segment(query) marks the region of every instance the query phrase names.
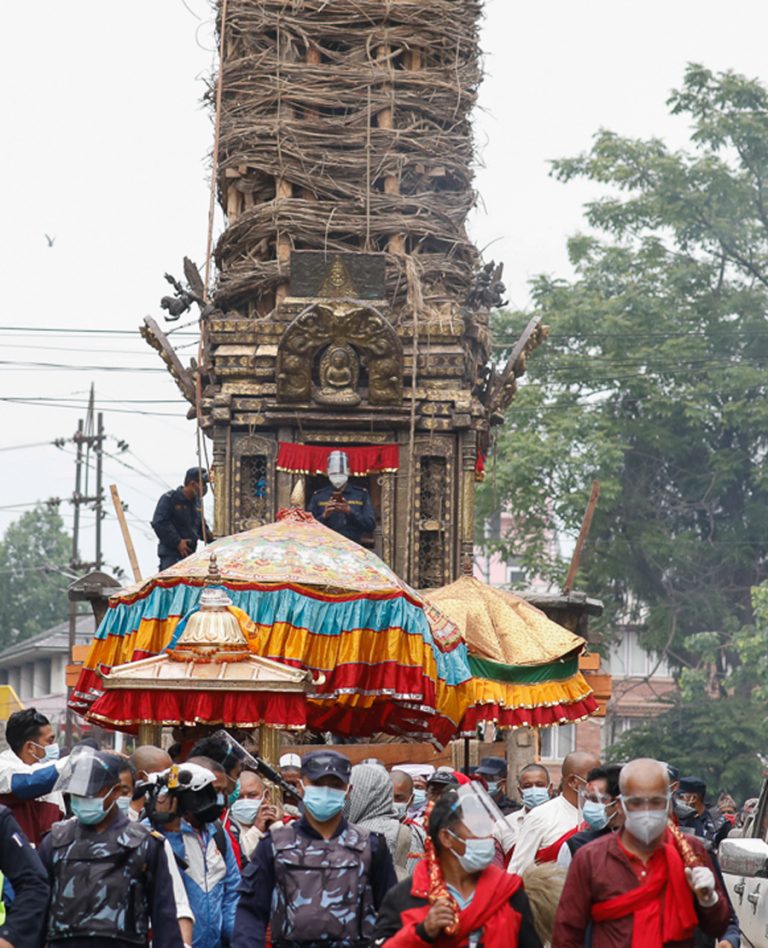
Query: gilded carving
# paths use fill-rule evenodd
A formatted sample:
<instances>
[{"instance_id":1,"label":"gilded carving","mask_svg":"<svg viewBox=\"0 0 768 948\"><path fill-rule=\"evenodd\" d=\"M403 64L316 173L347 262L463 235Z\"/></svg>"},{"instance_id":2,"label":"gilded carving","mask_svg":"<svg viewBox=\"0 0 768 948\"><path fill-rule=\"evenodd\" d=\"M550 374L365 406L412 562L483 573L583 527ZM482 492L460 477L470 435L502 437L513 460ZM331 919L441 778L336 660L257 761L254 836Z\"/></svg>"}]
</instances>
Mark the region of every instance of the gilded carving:
<instances>
[{"instance_id":1,"label":"gilded carving","mask_svg":"<svg viewBox=\"0 0 768 948\"><path fill-rule=\"evenodd\" d=\"M402 346L392 326L384 316L375 309L354 304L329 302L316 304L304 311L288 326L279 347L277 379L278 398L282 401L308 402L312 396L312 370L318 354L327 349L347 347L347 368L352 371L349 355L353 355L366 366L368 374L368 401L372 404L399 404L402 400ZM334 374L338 382L346 375L345 366L338 364ZM327 388L327 373L321 380L321 388Z\"/></svg>"},{"instance_id":2,"label":"gilded carving","mask_svg":"<svg viewBox=\"0 0 768 948\"><path fill-rule=\"evenodd\" d=\"M355 406L360 403L361 399L357 391L359 376L359 360L353 348L346 344L335 344L328 347L321 357L320 362L319 374L321 385L313 390L313 399L320 404L341 407Z\"/></svg>"}]
</instances>

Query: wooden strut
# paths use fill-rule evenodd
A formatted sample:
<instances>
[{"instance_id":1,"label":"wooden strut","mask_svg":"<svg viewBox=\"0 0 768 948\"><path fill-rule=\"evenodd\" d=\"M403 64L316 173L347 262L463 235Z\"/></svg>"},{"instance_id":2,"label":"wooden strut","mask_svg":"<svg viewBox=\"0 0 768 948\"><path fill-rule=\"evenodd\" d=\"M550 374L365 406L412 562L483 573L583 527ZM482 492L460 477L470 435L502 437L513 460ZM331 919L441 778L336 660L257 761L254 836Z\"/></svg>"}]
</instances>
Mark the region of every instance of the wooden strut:
<instances>
[{"instance_id":1,"label":"wooden strut","mask_svg":"<svg viewBox=\"0 0 768 948\"><path fill-rule=\"evenodd\" d=\"M138 561L120 497L117 486L113 484L109 487L115 511L121 530L131 567L134 575L134 579L137 583L142 581L142 577Z\"/></svg>"},{"instance_id":2,"label":"wooden strut","mask_svg":"<svg viewBox=\"0 0 768 948\"><path fill-rule=\"evenodd\" d=\"M600 494L600 482L596 480L592 483L591 492L568 572L563 590L564 595L571 593L579 567L583 549L590 530L594 513Z\"/></svg>"}]
</instances>

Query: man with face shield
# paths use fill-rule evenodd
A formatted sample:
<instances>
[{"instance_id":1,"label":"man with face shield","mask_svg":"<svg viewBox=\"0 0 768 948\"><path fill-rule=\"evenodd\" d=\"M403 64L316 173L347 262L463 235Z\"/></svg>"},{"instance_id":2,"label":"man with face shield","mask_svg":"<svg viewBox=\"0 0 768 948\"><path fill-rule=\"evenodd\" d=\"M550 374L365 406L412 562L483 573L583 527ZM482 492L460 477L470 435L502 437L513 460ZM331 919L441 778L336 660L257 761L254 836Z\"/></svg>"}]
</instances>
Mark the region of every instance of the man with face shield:
<instances>
[{"instance_id":1,"label":"man with face shield","mask_svg":"<svg viewBox=\"0 0 768 948\"><path fill-rule=\"evenodd\" d=\"M238 898L237 893L240 875L230 839L218 820L224 806L224 793L215 789L216 774L204 767L189 761L154 776L155 790L148 795L147 810L152 824L166 837L183 869L182 877L195 921L192 948L216 948L231 941Z\"/></svg>"},{"instance_id":2,"label":"man with face shield","mask_svg":"<svg viewBox=\"0 0 768 948\"><path fill-rule=\"evenodd\" d=\"M726 930L731 912L728 900L714 873L712 863L702 843L693 836L683 836L670 820L671 796L666 765L652 759L637 759L623 766L620 778L620 801L624 819L623 830L605 835L578 850L572 859L556 918L553 942L559 948L582 948L589 928L592 948L617 948L631 945L659 946L674 944L676 948L694 948L696 927L718 939Z\"/></svg>"},{"instance_id":3,"label":"man with face shield","mask_svg":"<svg viewBox=\"0 0 768 948\"><path fill-rule=\"evenodd\" d=\"M315 492L310 500L308 509L315 519L354 542L360 543L364 535L371 535L375 526L375 515L369 494L364 488L349 484L349 462L347 454L342 451L332 451L328 458L327 473L330 485Z\"/></svg>"},{"instance_id":4,"label":"man with face shield","mask_svg":"<svg viewBox=\"0 0 768 948\"><path fill-rule=\"evenodd\" d=\"M388 890L396 883L392 860L383 836L348 822L342 815L350 787L351 763L345 756L331 749L318 749L301 758L303 789L303 818L272 829L259 844L243 875L232 948L265 948L268 925L271 931L271 943L282 948L356 948L369 943L376 915Z\"/></svg>"},{"instance_id":5,"label":"man with face shield","mask_svg":"<svg viewBox=\"0 0 768 948\"><path fill-rule=\"evenodd\" d=\"M51 882L51 898L47 922L47 945L51 948L104 948L108 946L147 946L151 930L154 944L182 948L183 944L177 919L172 882L162 837L142 824L131 822L117 805L117 799L126 793L120 779L126 760L113 754L84 748L71 755L61 773L56 789L68 795L73 817L55 824L40 845L39 854Z\"/></svg>"},{"instance_id":6,"label":"man with face shield","mask_svg":"<svg viewBox=\"0 0 768 948\"><path fill-rule=\"evenodd\" d=\"M579 794L579 807L582 818L582 825L586 824L586 828L582 829L563 844L557 858L558 865L567 868L572 861L573 855L583 846L602 836L619 829L623 822L623 812L621 808L619 782L621 765L610 765L605 767L596 768L588 773L586 786Z\"/></svg>"},{"instance_id":7,"label":"man with face shield","mask_svg":"<svg viewBox=\"0 0 768 948\"><path fill-rule=\"evenodd\" d=\"M495 854L494 829L503 816L485 790L475 782L455 789L447 789L433 805L428 817L427 855L416 867L413 877L398 884L385 898L374 932L373 945L391 948L424 948L425 944L436 942L443 948L474 948L481 945L485 948L541 948L521 878L507 873L492 864Z\"/></svg>"}]
</instances>

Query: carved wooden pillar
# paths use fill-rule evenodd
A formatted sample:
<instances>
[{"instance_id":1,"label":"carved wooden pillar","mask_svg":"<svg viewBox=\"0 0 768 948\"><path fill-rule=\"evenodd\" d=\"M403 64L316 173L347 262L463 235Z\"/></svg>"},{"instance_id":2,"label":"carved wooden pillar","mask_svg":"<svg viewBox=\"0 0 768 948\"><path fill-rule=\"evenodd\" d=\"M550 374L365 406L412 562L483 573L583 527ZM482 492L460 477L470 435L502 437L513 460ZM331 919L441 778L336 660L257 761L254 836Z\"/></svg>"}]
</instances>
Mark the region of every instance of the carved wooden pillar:
<instances>
[{"instance_id":1,"label":"carved wooden pillar","mask_svg":"<svg viewBox=\"0 0 768 948\"><path fill-rule=\"evenodd\" d=\"M229 453L229 445L231 438L231 400L229 395L218 394L214 399L213 418L213 455L214 517L213 532L217 538L231 533L230 499L231 493L231 477Z\"/></svg>"},{"instance_id":2,"label":"carved wooden pillar","mask_svg":"<svg viewBox=\"0 0 768 948\"><path fill-rule=\"evenodd\" d=\"M477 454L477 432L469 430L464 432L461 436L461 487L459 500L460 506L460 553L459 572L472 576L473 566L475 504L475 474Z\"/></svg>"}]
</instances>

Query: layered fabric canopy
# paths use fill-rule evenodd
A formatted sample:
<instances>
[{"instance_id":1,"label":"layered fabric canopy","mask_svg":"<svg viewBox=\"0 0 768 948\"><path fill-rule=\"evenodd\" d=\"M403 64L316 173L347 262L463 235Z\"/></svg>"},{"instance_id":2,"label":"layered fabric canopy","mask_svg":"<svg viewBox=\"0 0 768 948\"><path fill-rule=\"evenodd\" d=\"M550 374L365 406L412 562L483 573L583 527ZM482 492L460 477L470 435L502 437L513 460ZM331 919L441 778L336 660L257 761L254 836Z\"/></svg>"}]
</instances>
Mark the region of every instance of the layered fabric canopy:
<instances>
[{"instance_id":1,"label":"layered fabric canopy","mask_svg":"<svg viewBox=\"0 0 768 948\"><path fill-rule=\"evenodd\" d=\"M578 669L578 657L586 645L585 640L552 621L542 612L514 594L489 586L471 576L465 576L451 584L424 595L458 626L469 649L469 662L473 677L468 709L462 723L462 732L473 731L480 722L492 722L501 728L528 726L550 726L582 720L597 710L597 703L587 682Z\"/></svg>"},{"instance_id":2,"label":"layered fabric canopy","mask_svg":"<svg viewBox=\"0 0 768 948\"><path fill-rule=\"evenodd\" d=\"M113 597L92 645L71 700L72 708L85 716L102 690L100 675L115 665L146 658L174 645L181 632L180 622L196 609L209 565L210 553L215 552L222 580L254 654L323 675L325 679L309 696L307 727L347 736L368 736L375 732L427 737L442 745L454 736L467 705L471 678L466 648L456 627L428 604L372 553L322 525L302 510L283 513L279 522L221 539L140 585Z\"/></svg>"}]
</instances>

